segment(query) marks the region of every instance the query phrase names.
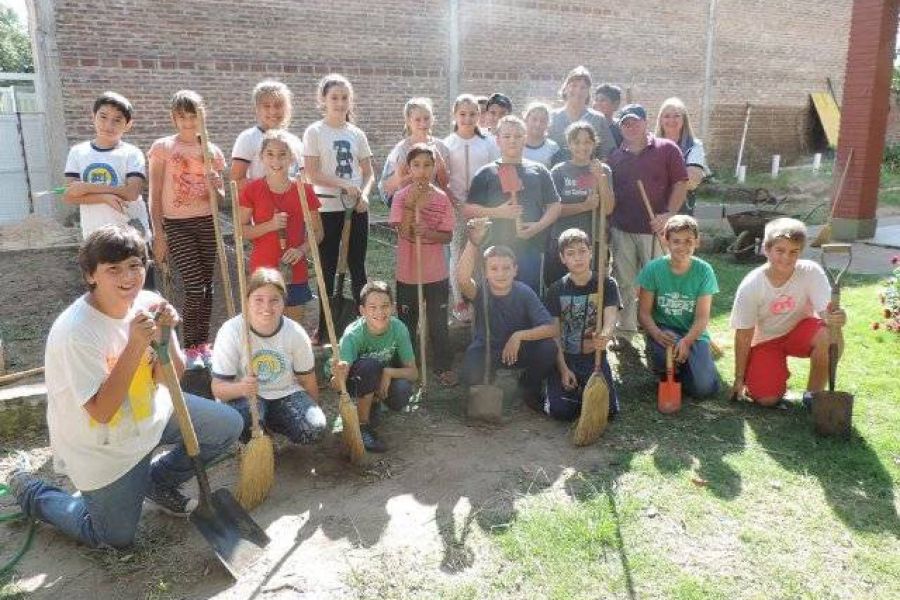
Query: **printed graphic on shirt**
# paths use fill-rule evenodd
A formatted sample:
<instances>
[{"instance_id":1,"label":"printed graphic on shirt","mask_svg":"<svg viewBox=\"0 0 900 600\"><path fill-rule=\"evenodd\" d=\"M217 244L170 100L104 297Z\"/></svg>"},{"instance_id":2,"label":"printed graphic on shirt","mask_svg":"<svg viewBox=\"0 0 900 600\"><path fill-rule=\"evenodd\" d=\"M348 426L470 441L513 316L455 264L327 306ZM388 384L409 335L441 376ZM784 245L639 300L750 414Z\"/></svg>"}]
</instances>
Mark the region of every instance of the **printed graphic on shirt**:
<instances>
[{"instance_id":1,"label":"printed graphic on shirt","mask_svg":"<svg viewBox=\"0 0 900 600\"><path fill-rule=\"evenodd\" d=\"M657 308L664 314L675 318L688 317L693 316L696 303L696 298L687 296L676 291L670 292L661 293L657 295Z\"/></svg>"},{"instance_id":2,"label":"printed graphic on shirt","mask_svg":"<svg viewBox=\"0 0 900 600\"><path fill-rule=\"evenodd\" d=\"M596 293L588 295L562 295L559 300L560 306L561 340L565 351L571 353L580 352L583 340L591 338L591 333L596 329L597 315L597 304L598 298Z\"/></svg>"},{"instance_id":3,"label":"printed graphic on shirt","mask_svg":"<svg viewBox=\"0 0 900 600\"><path fill-rule=\"evenodd\" d=\"M136 423L150 418L153 411L153 400L156 391L157 385L153 378L153 368L156 356L152 349L148 347L130 383L126 400L120 407L106 425L112 429L119 426L126 412L130 412L132 421ZM118 360L118 356L108 356L106 360L108 374L111 372ZM90 427L96 427L101 424L90 417Z\"/></svg>"},{"instance_id":4,"label":"printed graphic on shirt","mask_svg":"<svg viewBox=\"0 0 900 600\"><path fill-rule=\"evenodd\" d=\"M770 303L770 313L773 315L779 315L789 313L795 310L796 306L796 301L791 295L781 294Z\"/></svg>"},{"instance_id":5,"label":"printed graphic on shirt","mask_svg":"<svg viewBox=\"0 0 900 600\"><path fill-rule=\"evenodd\" d=\"M86 183L95 184L115 186L119 185L118 177L116 171L109 165L105 163L90 163L84 170L82 174L82 181Z\"/></svg>"},{"instance_id":6,"label":"printed graphic on shirt","mask_svg":"<svg viewBox=\"0 0 900 600\"><path fill-rule=\"evenodd\" d=\"M333 144L336 160L335 175L341 178L348 179L352 178L353 172L352 164L353 160L353 156L351 150L351 143L347 140L335 140Z\"/></svg>"},{"instance_id":7,"label":"printed graphic on shirt","mask_svg":"<svg viewBox=\"0 0 900 600\"><path fill-rule=\"evenodd\" d=\"M391 344L389 347L374 351L360 353L360 358L372 358L377 360L384 365L388 365L398 353L398 348L396 344Z\"/></svg>"},{"instance_id":8,"label":"printed graphic on shirt","mask_svg":"<svg viewBox=\"0 0 900 600\"><path fill-rule=\"evenodd\" d=\"M252 371L255 373L259 383L264 384L276 381L280 378L287 368L287 361L283 355L271 349L260 349L254 353L251 364Z\"/></svg>"},{"instance_id":9,"label":"printed graphic on shirt","mask_svg":"<svg viewBox=\"0 0 900 600\"><path fill-rule=\"evenodd\" d=\"M174 205L180 208L199 203L204 203L208 201L207 181L202 170L198 171L192 170L192 166L200 165L179 151L174 151L169 160L174 186Z\"/></svg>"}]
</instances>

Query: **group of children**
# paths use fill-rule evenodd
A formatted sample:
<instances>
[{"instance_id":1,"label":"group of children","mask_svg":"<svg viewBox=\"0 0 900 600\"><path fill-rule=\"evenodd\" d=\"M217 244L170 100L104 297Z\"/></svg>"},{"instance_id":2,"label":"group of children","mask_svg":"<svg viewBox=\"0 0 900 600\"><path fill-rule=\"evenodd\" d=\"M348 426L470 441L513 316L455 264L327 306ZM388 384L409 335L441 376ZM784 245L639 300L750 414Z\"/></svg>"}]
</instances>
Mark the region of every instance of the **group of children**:
<instances>
[{"instance_id":1,"label":"group of children","mask_svg":"<svg viewBox=\"0 0 900 600\"><path fill-rule=\"evenodd\" d=\"M623 302L615 279L597 269L598 212L611 213L616 205L609 167L602 162L617 138L601 113L587 108L591 88L577 69L560 90L566 105L556 112L532 104L520 120L507 97L496 93L484 102L466 93L453 104L454 132L443 140L432 137L433 110L429 99L413 98L404 107L407 135L388 156L380 183L397 235L396 286L366 279L368 200L375 182L372 153L364 133L352 123L353 88L344 76L323 77L316 94L324 117L307 128L302 141L286 131L291 115L291 92L280 82L264 81L253 90L257 124L241 133L232 152L231 177L239 189L240 228L253 245L245 312L228 320L208 345L215 258L214 209L224 195L222 151L198 143L205 106L195 91L177 91L170 106L176 134L156 140L149 151L149 213L141 199L145 174L143 153L121 140L132 124L132 106L122 95L106 92L93 104L95 139L73 147L66 165L66 201L79 204L85 240L78 261L89 290L56 319L47 341L48 424L55 463L80 492L74 496L33 476L24 462L12 475L10 485L26 514L54 524L87 545L126 546L132 542L144 497L175 514L187 515L197 503L178 489L192 473L153 348L180 319L186 352L171 333L171 356L177 371L204 365L211 370L214 402L185 395L199 438L201 459L208 462L250 433L249 397L257 396L263 426L301 445L316 442L326 427L312 353L320 333L308 334L298 321L311 299L306 261L312 242L319 246L325 291L332 292L343 243L359 316L344 329L331 368L331 385L343 380L355 400L365 446L372 453L386 450L373 427L377 402L399 411L409 402L419 375L414 348L419 322L416 286L423 285L435 373L441 386L482 383L487 352L492 368L519 368L522 397L536 411L567 422L579 417L582 391L593 372L602 372L610 390L610 416L620 412L620 400L606 354ZM828 283L818 265L798 259L806 238L803 223L782 218L767 226L764 245L769 261L748 275L737 292L731 323L736 330L734 392L769 406L779 401L786 390L788 356L811 356L810 393L823 388L827 370L828 323L843 326L845 314L828 309ZM636 276L638 315L654 370L663 371L666 348L672 348L687 393L701 398L720 389L706 328L717 283L712 266L694 255L700 237L694 218L676 214L659 230L669 252L648 262ZM184 281L184 303L179 312L148 287L149 247L156 263L171 260ZM448 339L448 318L474 321L473 334L457 377ZM250 330L250 354L242 339L245 318ZM301 208L301 188L311 211L308 223ZM563 138L547 138L563 123ZM539 161L560 159L551 171ZM171 444L173 449L155 454L156 446Z\"/></svg>"}]
</instances>

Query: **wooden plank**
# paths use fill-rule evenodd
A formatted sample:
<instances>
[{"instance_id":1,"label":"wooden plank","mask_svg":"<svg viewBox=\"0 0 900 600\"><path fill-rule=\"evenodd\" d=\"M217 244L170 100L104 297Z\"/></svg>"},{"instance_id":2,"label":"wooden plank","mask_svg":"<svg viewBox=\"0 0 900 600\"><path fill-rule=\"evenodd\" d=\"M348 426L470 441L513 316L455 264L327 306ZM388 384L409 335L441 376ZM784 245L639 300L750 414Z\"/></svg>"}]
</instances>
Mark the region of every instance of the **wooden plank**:
<instances>
[{"instance_id":1,"label":"wooden plank","mask_svg":"<svg viewBox=\"0 0 900 600\"><path fill-rule=\"evenodd\" d=\"M815 92L810 94L812 100L821 123L825 132L829 147L833 148L837 148L841 114L833 96L828 92Z\"/></svg>"}]
</instances>

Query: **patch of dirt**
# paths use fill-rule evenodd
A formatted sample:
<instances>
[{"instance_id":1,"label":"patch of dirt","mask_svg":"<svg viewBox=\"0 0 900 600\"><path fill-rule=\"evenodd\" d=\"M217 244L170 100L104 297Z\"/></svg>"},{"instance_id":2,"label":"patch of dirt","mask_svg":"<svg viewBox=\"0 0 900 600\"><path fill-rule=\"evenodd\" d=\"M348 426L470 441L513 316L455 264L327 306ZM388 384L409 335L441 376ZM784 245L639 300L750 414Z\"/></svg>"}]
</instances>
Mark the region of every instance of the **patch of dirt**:
<instances>
[{"instance_id":1,"label":"patch of dirt","mask_svg":"<svg viewBox=\"0 0 900 600\"><path fill-rule=\"evenodd\" d=\"M72 244L77 244L80 240L80 227L66 227L53 218L37 215L30 215L21 221L13 224L0 225L0 251L33 249Z\"/></svg>"}]
</instances>

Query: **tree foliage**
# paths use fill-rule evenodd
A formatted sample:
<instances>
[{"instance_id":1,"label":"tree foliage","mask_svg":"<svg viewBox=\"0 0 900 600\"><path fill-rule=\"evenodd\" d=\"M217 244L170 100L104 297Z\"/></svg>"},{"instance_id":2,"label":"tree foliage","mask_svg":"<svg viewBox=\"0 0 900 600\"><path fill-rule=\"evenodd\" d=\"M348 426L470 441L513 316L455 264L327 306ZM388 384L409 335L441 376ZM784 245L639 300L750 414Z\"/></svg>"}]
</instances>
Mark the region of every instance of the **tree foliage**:
<instances>
[{"instance_id":1,"label":"tree foliage","mask_svg":"<svg viewBox=\"0 0 900 600\"><path fill-rule=\"evenodd\" d=\"M32 50L28 34L24 27L20 22L16 13L9 7L0 6L0 72L22 72L29 73L34 72Z\"/></svg>"}]
</instances>

